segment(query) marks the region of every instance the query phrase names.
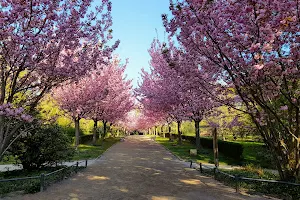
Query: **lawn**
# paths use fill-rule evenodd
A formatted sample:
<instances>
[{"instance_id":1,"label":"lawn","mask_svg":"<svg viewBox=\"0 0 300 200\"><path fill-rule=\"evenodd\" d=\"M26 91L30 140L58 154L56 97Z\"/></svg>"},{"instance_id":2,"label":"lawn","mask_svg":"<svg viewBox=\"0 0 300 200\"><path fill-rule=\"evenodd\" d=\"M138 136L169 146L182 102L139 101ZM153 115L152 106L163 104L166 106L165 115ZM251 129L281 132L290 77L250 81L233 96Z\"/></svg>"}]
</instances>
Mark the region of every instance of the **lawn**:
<instances>
[{"instance_id":1,"label":"lawn","mask_svg":"<svg viewBox=\"0 0 300 200\"><path fill-rule=\"evenodd\" d=\"M100 155L110 147L117 142L120 141L120 138L106 138L103 143L99 140L95 146L91 144L81 144L78 148L72 160L83 160L96 158ZM31 179L29 180L23 180L11 182L4 183L0 183L0 197L8 193L16 191L21 191L27 193L31 193L38 192L40 188L40 179ZM62 167L59 166L57 167L46 167L42 169L32 171L20 170L16 170L4 172L0 172L0 180L5 179L25 177L34 176L40 176L41 173L49 173ZM50 176L46 178L46 185L48 185L59 180L63 177L69 177L74 171L74 167L70 167L58 173ZM1 163L9 164L10 163L14 163L14 158L10 156L10 159L5 160Z\"/></svg>"},{"instance_id":2,"label":"lawn","mask_svg":"<svg viewBox=\"0 0 300 200\"><path fill-rule=\"evenodd\" d=\"M72 159L73 161L80 160L84 160L96 158L100 155L110 147L117 142L120 141L120 138L114 138L110 137L105 139L102 145L100 140L97 141L96 145L88 144L80 144ZM9 164L14 164L17 162L16 161L15 157L11 156L7 156L3 158L3 159L0 163L0 165Z\"/></svg>"},{"instance_id":3,"label":"lawn","mask_svg":"<svg viewBox=\"0 0 300 200\"><path fill-rule=\"evenodd\" d=\"M219 153L219 161L220 165L244 165L251 164L257 167L260 167L274 169L274 164L273 166L271 157L266 148L262 143L254 142L236 142L242 144L244 148L243 153L243 160L236 160L232 158L225 156L221 153ZM166 147L176 155L186 160L194 160L198 162L207 163L214 163L214 159L213 150L204 148L201 149L197 156L189 156L189 149L195 149L195 145L194 145L187 141L184 141L182 145L176 145L177 142L169 142L169 138L156 137L156 141Z\"/></svg>"},{"instance_id":4,"label":"lawn","mask_svg":"<svg viewBox=\"0 0 300 200\"><path fill-rule=\"evenodd\" d=\"M110 147L117 142L120 141L120 138L115 138L109 137L111 138L106 138L102 144L102 146L100 140L97 141L96 145L88 144L80 144L72 160L83 160L96 158L100 155Z\"/></svg>"},{"instance_id":5,"label":"lawn","mask_svg":"<svg viewBox=\"0 0 300 200\"><path fill-rule=\"evenodd\" d=\"M214 160L213 152L211 149L207 149L203 148L201 150L198 154L197 156L192 156L188 153L190 149L195 149L195 145L192 144L184 140L182 145L177 145L177 141L171 142L169 142L169 138L156 137L156 141L161 144L167 148L176 155L183 159L188 160L193 160L198 162L207 163L214 163L213 158ZM219 160L220 164L232 165L236 165L241 164L237 161L231 158L225 156L221 154L219 154Z\"/></svg>"}]
</instances>

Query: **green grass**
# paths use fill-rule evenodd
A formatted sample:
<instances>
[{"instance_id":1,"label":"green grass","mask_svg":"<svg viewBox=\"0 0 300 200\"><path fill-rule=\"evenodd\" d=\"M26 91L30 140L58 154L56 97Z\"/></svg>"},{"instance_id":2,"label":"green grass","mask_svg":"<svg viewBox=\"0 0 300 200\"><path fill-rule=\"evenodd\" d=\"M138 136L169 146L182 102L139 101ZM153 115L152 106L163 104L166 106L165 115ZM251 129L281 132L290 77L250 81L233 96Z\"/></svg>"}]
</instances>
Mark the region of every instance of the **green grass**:
<instances>
[{"instance_id":1,"label":"green grass","mask_svg":"<svg viewBox=\"0 0 300 200\"><path fill-rule=\"evenodd\" d=\"M243 163L244 165L248 164L252 164L259 167L271 169L276 169L276 165L274 164L272 155L271 154L267 148L263 143L255 142L245 142L239 141L241 142L236 142L242 144L244 148L243 151L243 159L244 157Z\"/></svg>"},{"instance_id":2,"label":"green grass","mask_svg":"<svg viewBox=\"0 0 300 200\"><path fill-rule=\"evenodd\" d=\"M243 180L239 182L240 187L246 189L248 193L261 194L267 194L267 195L282 199L300 199L300 191L299 186L295 186L291 185L275 183L262 182L247 180L249 181ZM248 165L243 168L231 170L221 170L229 174L241 177L245 177L257 179L276 180L280 179L278 175L272 173L256 167L252 165ZM218 180L232 187L236 186L235 180L219 173L214 177ZM213 175L212 171L205 170L204 173L209 173L207 174Z\"/></svg>"},{"instance_id":3,"label":"green grass","mask_svg":"<svg viewBox=\"0 0 300 200\"><path fill-rule=\"evenodd\" d=\"M91 144L81 144L75 154L72 160L81 160L97 158L101 154L114 144L120 140L120 138L108 138L103 141L102 145L100 139L95 146ZM0 183L0 197L6 194L11 192L22 191L22 193L34 193L39 191L40 187L40 179L31 179L29 180L24 180L2 183ZM31 171L21 170L16 170L4 172L0 172L0 179L6 179L26 177L35 176L40 176L41 173L48 173L56 170L61 167L46 167L38 170ZM46 185L49 185L62 179L62 177L68 177L72 175L75 171L75 167L69 167L64 170L45 178ZM9 160L4 160L5 165L9 163L9 162L14 163L14 158L11 156Z\"/></svg>"},{"instance_id":4,"label":"green grass","mask_svg":"<svg viewBox=\"0 0 300 200\"><path fill-rule=\"evenodd\" d=\"M102 145L100 145L101 141L99 139L96 144L97 145L87 144L80 144L72 159L74 161L79 160L83 160L96 158L100 155L106 150L114 144L119 141L120 141L120 138L115 138L109 137L111 138L107 138L104 140ZM5 156L0 163L0 165L10 164L14 164L17 162L16 161L15 157L11 156Z\"/></svg>"},{"instance_id":5,"label":"green grass","mask_svg":"<svg viewBox=\"0 0 300 200\"><path fill-rule=\"evenodd\" d=\"M176 155L185 160L193 160L199 163L199 162L206 163L214 163L214 157L213 152L211 149L207 149L203 148L201 149L197 156L192 156L188 153L190 149L195 149L195 145L194 145L184 140L182 145L175 145L178 143L175 141L170 143L168 138L156 137L156 141L161 144L163 145ZM236 165L241 164L240 162L233 159L225 156L220 153L219 154L219 163L224 165Z\"/></svg>"},{"instance_id":6,"label":"green grass","mask_svg":"<svg viewBox=\"0 0 300 200\"><path fill-rule=\"evenodd\" d=\"M100 140L97 141L96 145L88 144L80 144L72 160L83 160L96 158L100 155L110 147L117 142L120 141L120 138L115 138L109 137L111 138L107 138L104 140L102 146Z\"/></svg>"},{"instance_id":7,"label":"green grass","mask_svg":"<svg viewBox=\"0 0 300 200\"><path fill-rule=\"evenodd\" d=\"M242 144L244 148L243 153L243 160L236 160L232 158L225 156L221 153L219 153L219 161L220 165L244 165L251 164L258 167L273 169L275 165L272 162L272 158L270 154L267 150L263 143L255 142L235 142ZM166 147L176 155L186 160L194 160L198 162L207 163L214 163L214 159L213 150L204 148L201 149L197 156L189 156L189 149L195 149L195 145L194 145L187 141L184 141L182 145L176 145L176 142L169 142L169 138L156 137L156 141Z\"/></svg>"}]
</instances>

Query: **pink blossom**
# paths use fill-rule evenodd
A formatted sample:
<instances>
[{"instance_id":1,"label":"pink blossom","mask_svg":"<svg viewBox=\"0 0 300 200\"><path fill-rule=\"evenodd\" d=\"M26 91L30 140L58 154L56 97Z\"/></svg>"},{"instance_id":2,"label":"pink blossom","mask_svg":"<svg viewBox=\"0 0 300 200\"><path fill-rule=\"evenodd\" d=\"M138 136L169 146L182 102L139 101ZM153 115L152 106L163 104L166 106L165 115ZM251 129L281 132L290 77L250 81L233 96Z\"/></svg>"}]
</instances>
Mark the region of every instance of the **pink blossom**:
<instances>
[{"instance_id":1,"label":"pink blossom","mask_svg":"<svg viewBox=\"0 0 300 200\"><path fill-rule=\"evenodd\" d=\"M282 107L281 105L280 110L284 110L282 111L287 110L288 110L288 106L286 105L283 106Z\"/></svg>"}]
</instances>

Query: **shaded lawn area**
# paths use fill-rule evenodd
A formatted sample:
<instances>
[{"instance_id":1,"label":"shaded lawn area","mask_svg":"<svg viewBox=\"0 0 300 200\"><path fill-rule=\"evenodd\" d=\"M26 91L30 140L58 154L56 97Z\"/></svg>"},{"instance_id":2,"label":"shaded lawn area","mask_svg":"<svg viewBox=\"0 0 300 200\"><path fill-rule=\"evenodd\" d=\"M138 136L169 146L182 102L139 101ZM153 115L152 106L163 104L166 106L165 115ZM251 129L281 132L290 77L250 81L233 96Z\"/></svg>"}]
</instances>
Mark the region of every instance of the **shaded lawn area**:
<instances>
[{"instance_id":1,"label":"shaded lawn area","mask_svg":"<svg viewBox=\"0 0 300 200\"><path fill-rule=\"evenodd\" d=\"M243 165L252 164L255 166L261 166L259 167L274 169L274 165L272 163L272 159L270 155L265 147L262 143L252 142L236 142L243 145L244 148L243 153L244 160L238 160L225 156L219 151L219 161L220 165ZM172 142L169 142L169 138L156 137L156 141L166 147L176 155L183 159L188 160L193 160L197 162L208 163L214 163L214 157L212 149L202 148L197 156L192 156L188 153L190 149L195 149L196 146L187 141L183 141L183 144L179 146L176 141Z\"/></svg>"},{"instance_id":2,"label":"shaded lawn area","mask_svg":"<svg viewBox=\"0 0 300 200\"><path fill-rule=\"evenodd\" d=\"M72 160L83 160L96 158L100 155L110 147L117 142L120 141L120 138L108 138L103 141L102 146L100 139L94 147L92 144L81 144L75 154ZM39 191L40 187L40 182L39 177L38 179L34 179L17 181L0 183L0 198L4 194L16 191L23 191L26 193L34 193ZM17 170L2 172L0 172L0 180L3 179L17 178L35 176L40 176L41 173L48 173L57 170L61 168L61 166L56 167L44 167L44 168L31 171L23 170ZM61 179L63 173L65 177L69 177L73 171L74 171L75 167L70 167L66 170L64 170L56 174L54 174L46 178L46 185L57 181ZM10 162L14 165L14 157L11 157ZM2 163L9 164L9 162L4 160ZM82 167L78 167L81 169Z\"/></svg>"},{"instance_id":3,"label":"shaded lawn area","mask_svg":"<svg viewBox=\"0 0 300 200\"><path fill-rule=\"evenodd\" d=\"M121 138L114 138L110 137L105 139L102 144L100 140L97 141L96 145L88 144L80 144L72 160L84 160L96 158L100 155L110 147L114 144L121 140L119 139Z\"/></svg>"},{"instance_id":4,"label":"shaded lawn area","mask_svg":"<svg viewBox=\"0 0 300 200\"><path fill-rule=\"evenodd\" d=\"M91 144L80 144L72 159L71 158L72 161L83 160L93 159L98 157L100 155L110 147L117 142L120 141L120 138L115 138L109 137L111 138L106 138L101 146L101 144L100 138L97 142L95 146ZM16 161L15 157L11 156L7 156L3 158L3 159L0 163L0 165L10 164L14 164L17 162Z\"/></svg>"}]
</instances>

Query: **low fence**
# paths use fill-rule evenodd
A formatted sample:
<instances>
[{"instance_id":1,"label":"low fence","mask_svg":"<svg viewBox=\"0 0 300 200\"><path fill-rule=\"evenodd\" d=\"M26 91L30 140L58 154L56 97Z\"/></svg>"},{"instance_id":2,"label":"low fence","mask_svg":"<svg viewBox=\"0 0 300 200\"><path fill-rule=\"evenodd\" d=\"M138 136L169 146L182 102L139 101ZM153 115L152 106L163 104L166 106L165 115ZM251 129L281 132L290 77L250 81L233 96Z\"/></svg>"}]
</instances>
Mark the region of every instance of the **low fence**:
<instances>
[{"instance_id":1,"label":"low fence","mask_svg":"<svg viewBox=\"0 0 300 200\"><path fill-rule=\"evenodd\" d=\"M17 182L18 183L14 183L14 187L16 187L24 185L25 184L16 184L21 182L22 181L28 181L28 183L31 187L32 188L27 189L29 193L32 192L43 191L47 188L46 187L54 183L62 180L66 177L70 177L73 173L77 173L78 172L80 168L86 168L88 164L88 160L84 160L86 161L78 161L74 164L69 166L66 166L60 169L47 173L42 173L38 176L25 177L19 178L4 179L0 179L0 184L5 183ZM81 163L84 163L84 166L80 166ZM13 190L15 190L9 186L10 188L8 189Z\"/></svg>"},{"instance_id":2,"label":"low fence","mask_svg":"<svg viewBox=\"0 0 300 200\"><path fill-rule=\"evenodd\" d=\"M296 183L282 181L274 180L260 179L245 177L237 175L227 173L215 167L207 166L205 164L199 163L199 167L194 167L197 171L198 169L200 173L205 173L213 176L217 180L225 182L230 185L234 187L236 192L239 193L241 188L252 189L256 191L270 194L285 195L285 199L300 199L300 184ZM188 162L190 162L190 168L193 168L193 160Z\"/></svg>"}]
</instances>

